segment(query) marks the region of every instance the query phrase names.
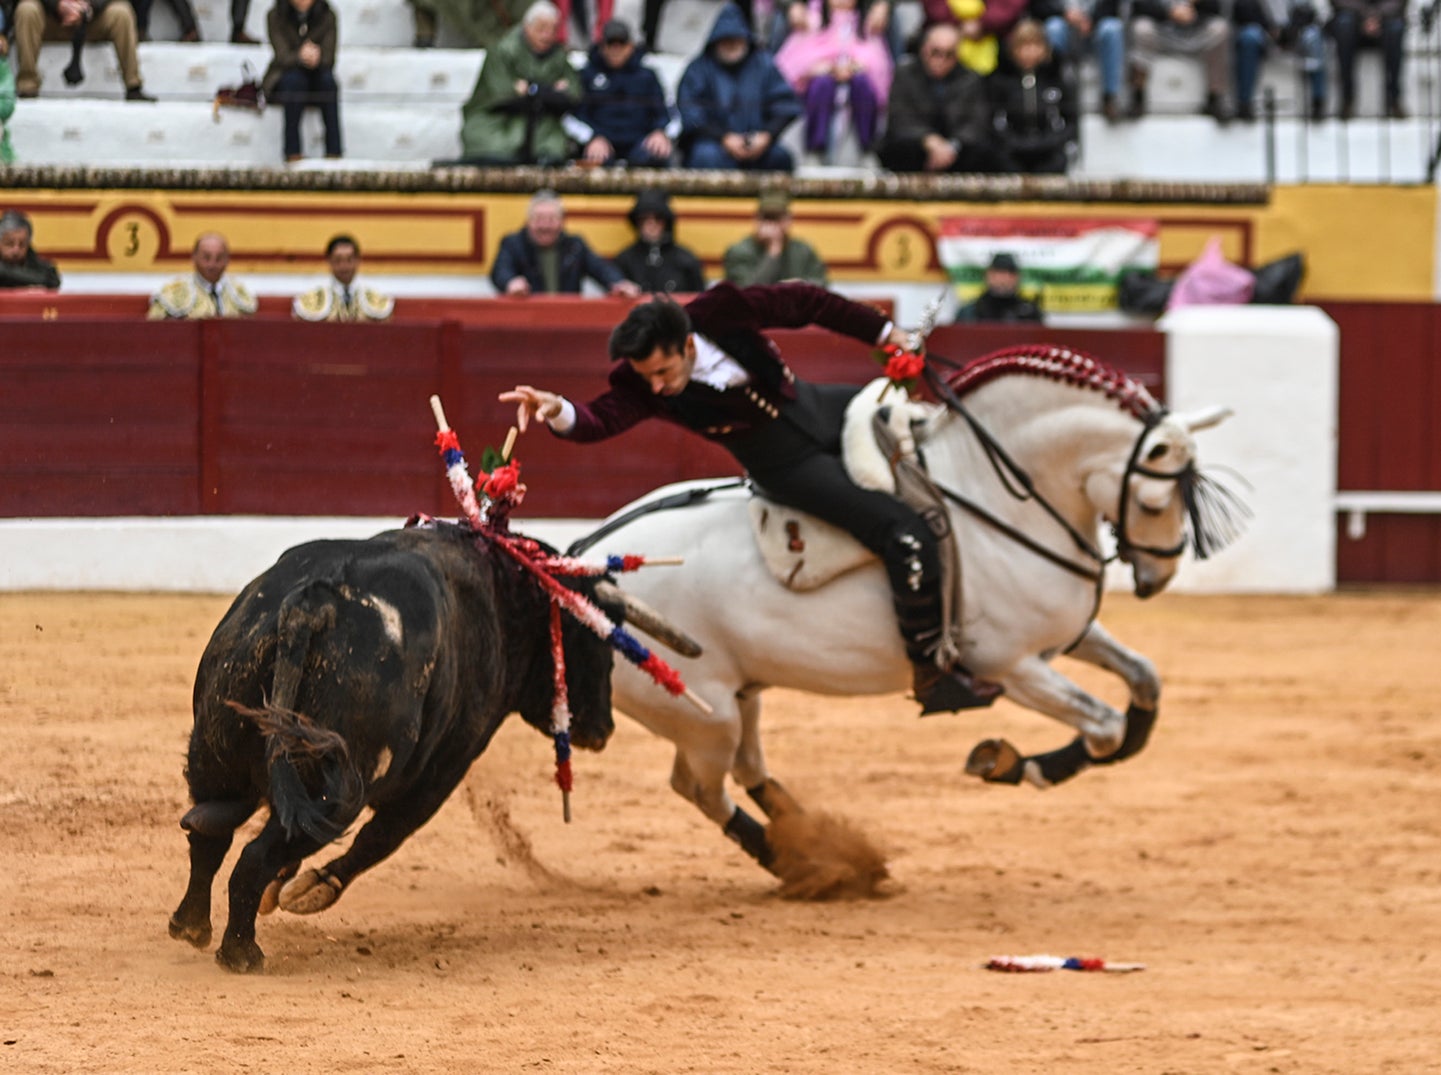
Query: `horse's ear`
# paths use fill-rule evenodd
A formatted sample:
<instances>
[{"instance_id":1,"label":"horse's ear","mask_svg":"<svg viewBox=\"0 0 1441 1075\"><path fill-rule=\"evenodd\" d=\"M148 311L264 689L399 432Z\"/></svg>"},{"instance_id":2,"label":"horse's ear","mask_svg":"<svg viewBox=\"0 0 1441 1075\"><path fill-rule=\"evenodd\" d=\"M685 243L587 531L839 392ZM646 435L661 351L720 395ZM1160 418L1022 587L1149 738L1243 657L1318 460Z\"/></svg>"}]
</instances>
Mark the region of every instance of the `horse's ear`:
<instances>
[{"instance_id":1,"label":"horse's ear","mask_svg":"<svg viewBox=\"0 0 1441 1075\"><path fill-rule=\"evenodd\" d=\"M1232 409L1223 405L1219 405L1181 414L1174 415L1175 420L1191 433L1210 428L1217 425L1234 414Z\"/></svg>"}]
</instances>

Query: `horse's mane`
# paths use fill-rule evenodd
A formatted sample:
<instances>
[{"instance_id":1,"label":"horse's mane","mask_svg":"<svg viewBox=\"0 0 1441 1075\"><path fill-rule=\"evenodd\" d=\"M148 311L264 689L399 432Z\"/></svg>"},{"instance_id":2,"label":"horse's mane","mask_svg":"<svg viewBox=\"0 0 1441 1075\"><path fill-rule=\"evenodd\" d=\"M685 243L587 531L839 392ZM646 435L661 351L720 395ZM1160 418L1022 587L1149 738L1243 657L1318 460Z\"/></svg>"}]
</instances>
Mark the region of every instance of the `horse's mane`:
<instances>
[{"instance_id":1,"label":"horse's mane","mask_svg":"<svg viewBox=\"0 0 1441 1075\"><path fill-rule=\"evenodd\" d=\"M1097 391L1118 404L1124 411L1143 421L1157 417L1165 411L1143 385L1113 367L1086 353L1060 346L1037 344L1026 344L998 350L973 360L947 377L947 384L958 396L962 396L993 380L1010 375L1023 375L1039 377Z\"/></svg>"}]
</instances>

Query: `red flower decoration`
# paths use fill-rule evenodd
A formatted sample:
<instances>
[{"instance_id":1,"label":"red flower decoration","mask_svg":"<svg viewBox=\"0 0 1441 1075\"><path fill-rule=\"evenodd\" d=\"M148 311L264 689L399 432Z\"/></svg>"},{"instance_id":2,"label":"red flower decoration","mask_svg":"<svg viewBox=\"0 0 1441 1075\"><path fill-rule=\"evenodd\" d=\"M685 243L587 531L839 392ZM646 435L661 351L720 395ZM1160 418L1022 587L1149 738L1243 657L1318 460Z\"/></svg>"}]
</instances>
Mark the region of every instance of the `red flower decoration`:
<instances>
[{"instance_id":1,"label":"red flower decoration","mask_svg":"<svg viewBox=\"0 0 1441 1075\"><path fill-rule=\"evenodd\" d=\"M488 476L483 475L480 480L482 491L490 500L502 500L518 497L518 492L523 495L524 486L519 482L519 464L513 462L497 468Z\"/></svg>"},{"instance_id":2,"label":"red flower decoration","mask_svg":"<svg viewBox=\"0 0 1441 1075\"><path fill-rule=\"evenodd\" d=\"M924 357L919 354L898 352L890 356L885 366L885 374L890 380L899 383L911 380L920 375L924 369L925 363Z\"/></svg>"}]
</instances>

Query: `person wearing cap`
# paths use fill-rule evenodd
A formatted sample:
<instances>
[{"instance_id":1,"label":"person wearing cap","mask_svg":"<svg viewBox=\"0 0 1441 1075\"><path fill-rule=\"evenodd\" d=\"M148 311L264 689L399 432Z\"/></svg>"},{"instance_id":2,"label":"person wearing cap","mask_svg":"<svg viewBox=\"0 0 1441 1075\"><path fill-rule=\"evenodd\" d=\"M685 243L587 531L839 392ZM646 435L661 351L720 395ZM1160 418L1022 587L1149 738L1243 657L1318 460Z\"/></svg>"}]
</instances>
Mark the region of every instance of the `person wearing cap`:
<instances>
[{"instance_id":1,"label":"person wearing cap","mask_svg":"<svg viewBox=\"0 0 1441 1075\"><path fill-rule=\"evenodd\" d=\"M313 322L375 322L388 320L393 312L395 300L359 279L361 257L358 242L353 236L343 234L334 236L327 245L325 255L331 276L327 281L296 296L292 303L292 315L295 319Z\"/></svg>"},{"instance_id":2,"label":"person wearing cap","mask_svg":"<svg viewBox=\"0 0 1441 1075\"><path fill-rule=\"evenodd\" d=\"M998 252L991 260L985 273L985 289L974 301L958 310L956 323L984 321L997 322L1041 322L1043 318L1039 307L1019 292L1020 272L1015 256L1005 252Z\"/></svg>"},{"instance_id":3,"label":"person wearing cap","mask_svg":"<svg viewBox=\"0 0 1441 1075\"><path fill-rule=\"evenodd\" d=\"M491 282L500 295L523 296L534 294L580 294L586 278L592 279L609 293L633 298L640 296L640 289L624 277L614 264L594 252L582 237L564 232L564 210L559 196L551 190L541 190L533 196L528 206L525 228L503 237L491 273Z\"/></svg>"},{"instance_id":4,"label":"person wearing cap","mask_svg":"<svg viewBox=\"0 0 1441 1075\"><path fill-rule=\"evenodd\" d=\"M753 233L729 247L723 257L724 279L738 285L770 284L791 280L801 280L824 287L827 283L827 269L818 252L809 244L791 235L793 222L788 195L784 191L772 190L760 194Z\"/></svg>"},{"instance_id":5,"label":"person wearing cap","mask_svg":"<svg viewBox=\"0 0 1441 1075\"><path fill-rule=\"evenodd\" d=\"M939 668L934 655L943 617L938 539L916 511L891 494L861 488L849 477L841 458L841 431L845 407L860 390L857 386L813 384L794 376L766 330L817 325L869 347L888 345L916 351L924 342L895 325L876 309L806 283L740 288L724 281L682 306L664 297L634 307L609 337L609 390L584 404L526 384L500 394L499 401L517 404L519 429L539 418L558 436L581 443L605 440L651 417L674 423L726 448L771 500L815 515L849 532L884 562L893 594L899 628L914 669L914 690L926 713L986 705L1000 692L997 685L974 680L962 667Z\"/></svg>"},{"instance_id":6,"label":"person wearing cap","mask_svg":"<svg viewBox=\"0 0 1441 1075\"><path fill-rule=\"evenodd\" d=\"M612 18L603 25L600 42L592 47L580 78L582 99L574 117L586 128L577 139L583 147L580 160L593 165L627 164L640 167L667 167L674 147L668 127L673 121L663 88L655 71L641 63L643 52L633 40L629 25L621 19Z\"/></svg>"},{"instance_id":7,"label":"person wearing cap","mask_svg":"<svg viewBox=\"0 0 1441 1075\"><path fill-rule=\"evenodd\" d=\"M692 251L676 243L673 237L675 218L666 193L658 188L641 191L628 215L637 239L613 258L617 268L643 292L660 294L701 292L705 287L703 267Z\"/></svg>"},{"instance_id":8,"label":"person wearing cap","mask_svg":"<svg viewBox=\"0 0 1441 1075\"><path fill-rule=\"evenodd\" d=\"M526 11L523 20L486 53L471 96L462 107L462 162L497 164L557 164L570 158L571 148L567 124L579 99L579 87L560 36L560 10L551 0L537 0Z\"/></svg>"},{"instance_id":9,"label":"person wearing cap","mask_svg":"<svg viewBox=\"0 0 1441 1075\"><path fill-rule=\"evenodd\" d=\"M681 139L686 151L686 167L698 169L794 171L794 157L779 141L782 134L802 113L803 105L775 64L769 52L755 45L745 14L733 2L722 8L716 17L703 50L686 68L677 87L676 101L682 124Z\"/></svg>"}]
</instances>

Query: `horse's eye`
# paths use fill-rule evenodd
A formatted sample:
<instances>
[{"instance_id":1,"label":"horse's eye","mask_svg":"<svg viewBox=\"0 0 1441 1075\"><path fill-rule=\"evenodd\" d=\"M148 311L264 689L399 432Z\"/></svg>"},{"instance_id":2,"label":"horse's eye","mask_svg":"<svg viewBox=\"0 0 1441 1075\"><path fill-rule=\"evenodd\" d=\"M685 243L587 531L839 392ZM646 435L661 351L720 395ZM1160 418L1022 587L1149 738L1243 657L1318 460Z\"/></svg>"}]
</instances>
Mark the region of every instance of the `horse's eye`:
<instances>
[{"instance_id":1,"label":"horse's eye","mask_svg":"<svg viewBox=\"0 0 1441 1075\"><path fill-rule=\"evenodd\" d=\"M1158 443L1149 450L1146 457L1148 462L1155 462L1164 456L1168 450L1168 446L1164 443Z\"/></svg>"},{"instance_id":2,"label":"horse's eye","mask_svg":"<svg viewBox=\"0 0 1441 1075\"><path fill-rule=\"evenodd\" d=\"M1152 506L1137 500L1137 504L1143 515L1152 516L1157 516L1162 515L1164 508Z\"/></svg>"}]
</instances>

